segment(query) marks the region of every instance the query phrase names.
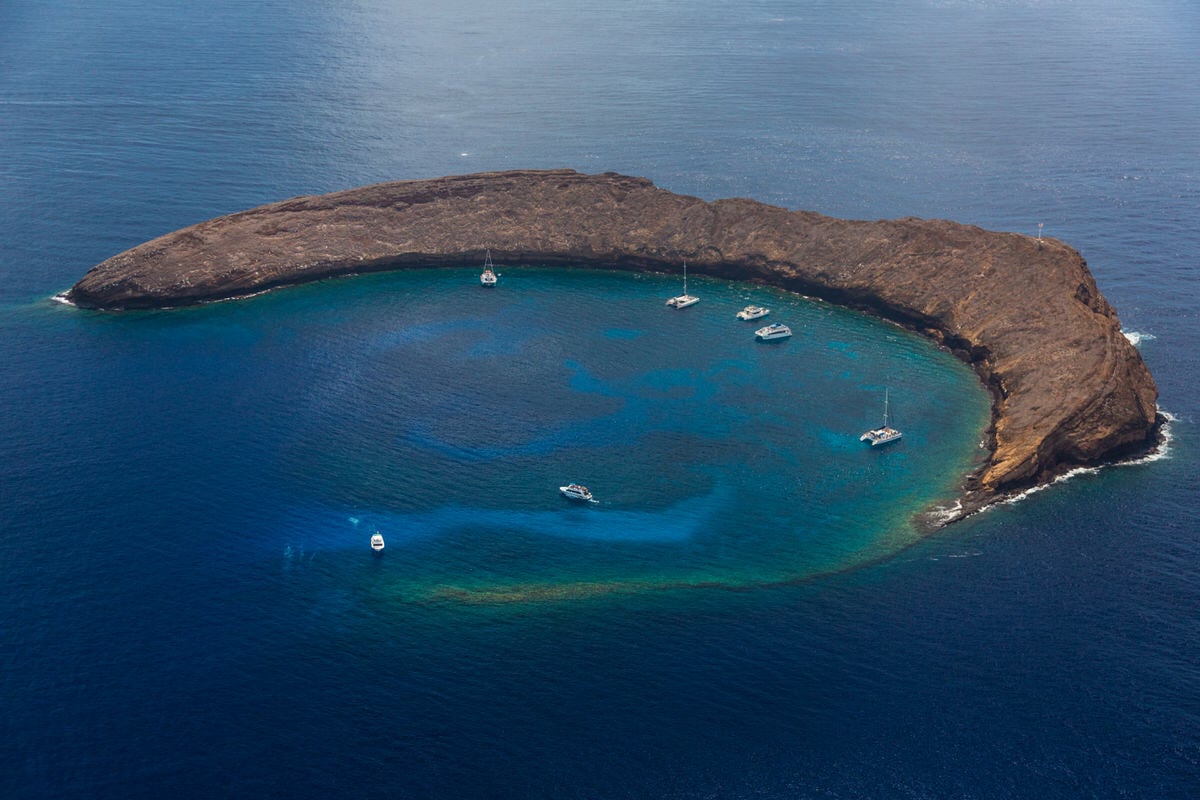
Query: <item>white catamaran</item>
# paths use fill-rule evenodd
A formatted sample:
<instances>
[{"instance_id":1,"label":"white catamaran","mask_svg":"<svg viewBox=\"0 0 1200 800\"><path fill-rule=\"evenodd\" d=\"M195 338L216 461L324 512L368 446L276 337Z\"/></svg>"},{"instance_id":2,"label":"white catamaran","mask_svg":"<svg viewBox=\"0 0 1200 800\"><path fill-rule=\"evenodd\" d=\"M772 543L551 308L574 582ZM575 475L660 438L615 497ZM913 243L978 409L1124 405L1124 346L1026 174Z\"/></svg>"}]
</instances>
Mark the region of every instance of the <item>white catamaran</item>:
<instances>
[{"instance_id":1,"label":"white catamaran","mask_svg":"<svg viewBox=\"0 0 1200 800\"><path fill-rule=\"evenodd\" d=\"M683 263L683 294L671 298L666 301L666 305L677 309L681 309L695 304L699 302L699 297L688 294L687 287L687 275L686 260Z\"/></svg>"},{"instance_id":2,"label":"white catamaran","mask_svg":"<svg viewBox=\"0 0 1200 800\"><path fill-rule=\"evenodd\" d=\"M494 269L489 248L486 252L483 272L481 274L480 279L482 286L494 286L497 282L497 276Z\"/></svg>"},{"instance_id":3,"label":"white catamaran","mask_svg":"<svg viewBox=\"0 0 1200 800\"><path fill-rule=\"evenodd\" d=\"M869 442L872 447L886 444L900 439L903 434L897 429L888 424L888 408L889 392L885 388L885 398L883 423L881 427L866 431L860 437L860 441Z\"/></svg>"}]
</instances>

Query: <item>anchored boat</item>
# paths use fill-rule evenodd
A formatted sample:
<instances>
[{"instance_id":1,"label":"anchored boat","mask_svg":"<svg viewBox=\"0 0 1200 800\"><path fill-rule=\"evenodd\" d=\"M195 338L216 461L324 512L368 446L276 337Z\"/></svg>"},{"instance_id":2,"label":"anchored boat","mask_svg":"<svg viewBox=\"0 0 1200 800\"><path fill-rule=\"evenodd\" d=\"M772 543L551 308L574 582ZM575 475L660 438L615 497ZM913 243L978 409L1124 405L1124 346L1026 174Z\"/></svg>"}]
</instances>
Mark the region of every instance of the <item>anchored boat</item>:
<instances>
[{"instance_id":1,"label":"anchored boat","mask_svg":"<svg viewBox=\"0 0 1200 800\"><path fill-rule=\"evenodd\" d=\"M757 319L766 316L771 312L768 308L755 305L749 305L736 314L737 318L746 321Z\"/></svg>"},{"instance_id":2,"label":"anchored boat","mask_svg":"<svg viewBox=\"0 0 1200 800\"><path fill-rule=\"evenodd\" d=\"M497 282L497 276L494 270L490 249L486 251L483 273L481 272L480 281L483 286L494 286Z\"/></svg>"},{"instance_id":3,"label":"anchored boat","mask_svg":"<svg viewBox=\"0 0 1200 800\"><path fill-rule=\"evenodd\" d=\"M866 431L860 437L860 441L869 442L872 447L883 445L902 438L902 432L888 424L888 408L889 392L885 388L885 398L883 423L881 427Z\"/></svg>"},{"instance_id":4,"label":"anchored boat","mask_svg":"<svg viewBox=\"0 0 1200 800\"><path fill-rule=\"evenodd\" d=\"M792 331L788 326L781 323L775 323L759 329L755 331L756 337L761 341L769 341L781 339L792 336Z\"/></svg>"},{"instance_id":5,"label":"anchored boat","mask_svg":"<svg viewBox=\"0 0 1200 800\"><path fill-rule=\"evenodd\" d=\"M587 502L596 502L593 497L589 489L585 486L575 483L571 483L567 485L559 487L561 494L569 499Z\"/></svg>"},{"instance_id":6,"label":"anchored boat","mask_svg":"<svg viewBox=\"0 0 1200 800\"><path fill-rule=\"evenodd\" d=\"M677 309L681 309L695 304L699 302L699 297L688 294L687 287L687 274L686 261L683 262L683 294L671 298L666 301L666 305Z\"/></svg>"}]
</instances>

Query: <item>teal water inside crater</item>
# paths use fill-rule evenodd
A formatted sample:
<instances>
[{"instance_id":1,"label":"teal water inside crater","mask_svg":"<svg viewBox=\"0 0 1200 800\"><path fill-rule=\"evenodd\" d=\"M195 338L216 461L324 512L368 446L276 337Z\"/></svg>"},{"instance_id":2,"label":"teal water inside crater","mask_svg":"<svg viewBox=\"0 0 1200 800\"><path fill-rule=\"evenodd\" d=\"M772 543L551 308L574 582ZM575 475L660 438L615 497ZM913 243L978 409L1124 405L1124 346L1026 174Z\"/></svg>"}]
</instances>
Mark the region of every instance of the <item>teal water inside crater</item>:
<instances>
[{"instance_id":1,"label":"teal water inside crater","mask_svg":"<svg viewBox=\"0 0 1200 800\"><path fill-rule=\"evenodd\" d=\"M1200 781L1200 545L1195 254L1200 251L1200 27L1192 0L1030 0L408 3L392 0L176 3L15 0L0 5L0 770L1 798L946 798L1195 798ZM272 201L387 181L496 170L564 167L647 177L664 189L709 200L737 197L849 219L932 218L1057 239L1079 250L1154 374L1172 440L1158 460L1084 475L912 541L911 513L946 501L976 457L988 399L964 365L892 325L783 294L688 276L700 305L669 312L682 277L506 266L494 293L478 287L478 266L324 282L237 302L160 313L96 314L50 303L96 262L182 226ZM762 346L732 313L760 301L797 336ZM885 388L904 441L873 452L856 437L880 417ZM586 482L601 502L577 508L556 495L565 480ZM376 527L388 536L382 558L366 544Z\"/></svg>"},{"instance_id":2,"label":"teal water inside crater","mask_svg":"<svg viewBox=\"0 0 1200 800\"><path fill-rule=\"evenodd\" d=\"M108 350L99 357L108 369L145 368L168 377L154 383L161 431L139 418L145 445L133 448L153 471L156 450L165 447L206 455L176 466L186 503L221 504L207 524L209 541L238 547L254 558L362 560L370 532L381 530L388 544L382 570L404 597L448 596L469 599L540 599L714 584L744 586L801 579L883 556L915 540L911 516L931 506L951 503L960 478L984 455L978 444L989 415L989 399L970 369L924 339L880 320L776 290L692 276L689 288L702 302L679 312L663 305L681 287L677 276L523 267L504 268L497 288L479 287L477 267L364 276L291 289L243 301L158 313L89 318L115 350L137 352L136 363ZM881 421L886 391L903 440L883 448L869 448L857 436ZM588 484L598 502L581 506L559 496L557 487L570 482ZM795 335L777 342L757 342L753 330L771 321L788 323ZM763 321L743 322L734 314L750 302L772 309Z\"/></svg>"}]
</instances>

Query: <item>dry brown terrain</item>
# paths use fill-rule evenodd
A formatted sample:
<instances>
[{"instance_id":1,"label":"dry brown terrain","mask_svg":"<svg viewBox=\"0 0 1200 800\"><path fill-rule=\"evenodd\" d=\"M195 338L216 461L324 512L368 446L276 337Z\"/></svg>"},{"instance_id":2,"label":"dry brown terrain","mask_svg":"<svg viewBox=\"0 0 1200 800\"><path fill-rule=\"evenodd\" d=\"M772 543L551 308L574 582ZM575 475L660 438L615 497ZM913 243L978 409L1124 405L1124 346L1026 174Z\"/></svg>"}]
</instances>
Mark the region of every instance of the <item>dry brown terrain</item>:
<instances>
[{"instance_id":1,"label":"dry brown terrain","mask_svg":"<svg viewBox=\"0 0 1200 800\"><path fill-rule=\"evenodd\" d=\"M1117 315L1100 293L1081 255L1063 243L936 220L846 221L737 198L710 202L661 190L645 179L614 174L586 175L569 170L488 173L382 184L324 195L300 197L203 222L145 243L94 266L66 295L77 306L102 309L161 308L243 296L269 289L343 274L479 262L488 247L498 265L527 263L676 271L685 259L691 272L770 284L876 313L929 335L970 363L994 395L991 457L981 472L964 481L968 509L1001 493L1049 480L1070 466L1100 463L1150 446L1156 426L1156 386L1138 353L1121 333Z\"/></svg>"}]
</instances>

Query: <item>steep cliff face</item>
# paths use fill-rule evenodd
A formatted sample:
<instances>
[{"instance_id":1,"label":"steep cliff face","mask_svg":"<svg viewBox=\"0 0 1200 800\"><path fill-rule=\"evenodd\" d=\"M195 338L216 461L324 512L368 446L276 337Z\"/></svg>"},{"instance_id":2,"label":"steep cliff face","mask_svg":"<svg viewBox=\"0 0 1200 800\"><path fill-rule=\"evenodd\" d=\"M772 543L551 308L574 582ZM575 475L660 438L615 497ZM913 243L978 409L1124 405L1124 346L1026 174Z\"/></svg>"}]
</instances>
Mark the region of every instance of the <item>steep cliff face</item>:
<instances>
[{"instance_id":1,"label":"steep cliff face","mask_svg":"<svg viewBox=\"0 0 1200 800\"><path fill-rule=\"evenodd\" d=\"M300 197L203 222L147 242L96 265L66 295L77 306L104 309L160 308L228 298L337 275L478 261L489 247L496 262L600 266L624 269L674 269L685 259L691 271L741 280L755 280L874 312L928 334L972 365L995 396L992 456L967 493L974 500L1049 479L1068 466L1095 463L1148 445L1156 424L1156 387L1140 356L1121 333L1117 315L1100 293L1080 254L1061 243L936 220L845 221L735 198L710 202L661 190L645 179L612 174L586 175L568 170L489 173L383 184L319 196Z\"/></svg>"}]
</instances>

